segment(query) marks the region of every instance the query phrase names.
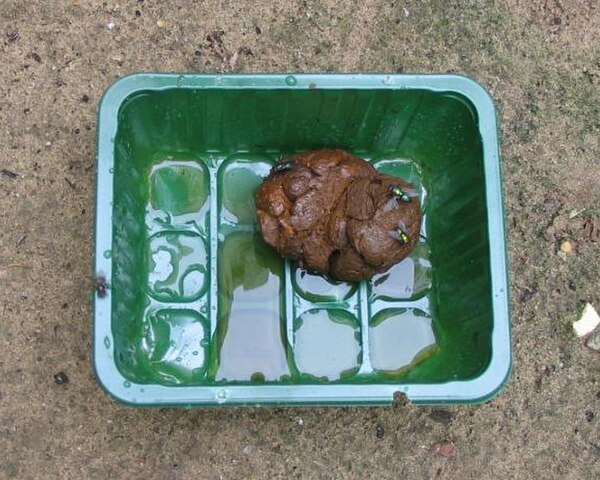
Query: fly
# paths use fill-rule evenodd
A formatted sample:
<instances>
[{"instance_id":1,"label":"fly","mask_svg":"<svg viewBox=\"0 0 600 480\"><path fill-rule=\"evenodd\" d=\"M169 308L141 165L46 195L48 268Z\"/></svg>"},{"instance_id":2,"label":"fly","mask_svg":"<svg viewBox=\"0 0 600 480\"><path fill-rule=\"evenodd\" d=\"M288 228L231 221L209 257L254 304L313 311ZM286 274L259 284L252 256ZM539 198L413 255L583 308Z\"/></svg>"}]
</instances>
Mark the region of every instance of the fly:
<instances>
[{"instance_id":1,"label":"fly","mask_svg":"<svg viewBox=\"0 0 600 480\"><path fill-rule=\"evenodd\" d=\"M411 203L411 197L418 197L418 193L412 189L404 189L399 185L392 185L390 189L393 196L398 200L404 203Z\"/></svg>"},{"instance_id":2,"label":"fly","mask_svg":"<svg viewBox=\"0 0 600 480\"><path fill-rule=\"evenodd\" d=\"M390 232L390 235L402 245L406 245L410 243L410 237L406 231L406 227L404 222L400 222L398 227Z\"/></svg>"},{"instance_id":3,"label":"fly","mask_svg":"<svg viewBox=\"0 0 600 480\"><path fill-rule=\"evenodd\" d=\"M278 160L277 162L272 169L273 173L277 173L285 171L290 170L294 167L294 162L290 157L282 156L281 156Z\"/></svg>"}]
</instances>

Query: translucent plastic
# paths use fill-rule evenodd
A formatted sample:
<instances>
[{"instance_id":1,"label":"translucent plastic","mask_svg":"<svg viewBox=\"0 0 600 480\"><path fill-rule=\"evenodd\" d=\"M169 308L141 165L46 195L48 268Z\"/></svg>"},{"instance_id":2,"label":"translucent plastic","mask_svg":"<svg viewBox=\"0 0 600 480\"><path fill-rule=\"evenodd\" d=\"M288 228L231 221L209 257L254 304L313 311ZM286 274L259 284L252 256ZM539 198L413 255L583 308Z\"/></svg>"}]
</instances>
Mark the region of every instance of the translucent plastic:
<instances>
[{"instance_id":1,"label":"translucent plastic","mask_svg":"<svg viewBox=\"0 0 600 480\"><path fill-rule=\"evenodd\" d=\"M95 274L105 276L111 285L107 297L95 299L95 367L102 385L119 400L138 405L282 404L389 404L397 391L421 403L484 401L501 389L510 369L509 323L499 163L494 110L488 95L474 82L457 76L296 75L293 82L281 75L186 76L141 74L123 78L108 90L100 106ZM410 257L369 282L354 284L332 281L303 270L278 256L258 235L252 195L278 156L323 146L345 148L369 160L379 170L415 183L424 215L420 241Z\"/></svg>"}]
</instances>

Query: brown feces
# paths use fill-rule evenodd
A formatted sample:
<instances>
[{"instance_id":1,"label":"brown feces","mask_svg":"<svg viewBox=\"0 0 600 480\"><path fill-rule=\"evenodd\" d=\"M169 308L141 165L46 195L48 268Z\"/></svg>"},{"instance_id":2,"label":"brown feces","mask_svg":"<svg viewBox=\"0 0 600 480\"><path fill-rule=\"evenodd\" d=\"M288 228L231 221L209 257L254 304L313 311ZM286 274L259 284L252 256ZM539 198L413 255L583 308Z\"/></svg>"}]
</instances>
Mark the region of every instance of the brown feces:
<instances>
[{"instance_id":1,"label":"brown feces","mask_svg":"<svg viewBox=\"0 0 600 480\"><path fill-rule=\"evenodd\" d=\"M373 166L364 160L343 150L321 149L282 158L273 168L256 193L257 216L262 237L282 255L298 261L303 268L326 275L334 279L349 281L369 279L375 274L385 271L408 255L418 241L421 221L419 200L413 186L398 178L378 173Z\"/></svg>"}]
</instances>

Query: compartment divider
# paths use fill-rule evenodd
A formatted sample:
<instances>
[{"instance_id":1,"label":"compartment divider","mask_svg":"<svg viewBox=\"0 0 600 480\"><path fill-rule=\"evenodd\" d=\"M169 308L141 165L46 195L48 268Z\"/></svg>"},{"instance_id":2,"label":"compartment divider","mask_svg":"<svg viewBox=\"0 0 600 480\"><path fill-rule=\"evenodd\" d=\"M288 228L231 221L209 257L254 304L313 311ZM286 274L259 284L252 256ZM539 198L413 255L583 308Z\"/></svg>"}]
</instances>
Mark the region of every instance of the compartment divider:
<instances>
[{"instance_id":1,"label":"compartment divider","mask_svg":"<svg viewBox=\"0 0 600 480\"><path fill-rule=\"evenodd\" d=\"M294 329L293 324L295 316L294 301L294 292L292 280L292 271L291 262L289 259L285 259L284 268L284 289L285 305L286 331L288 347L293 353L294 339Z\"/></svg>"},{"instance_id":2,"label":"compartment divider","mask_svg":"<svg viewBox=\"0 0 600 480\"><path fill-rule=\"evenodd\" d=\"M208 315L210 322L210 330L209 337L211 342L216 331L218 310L217 311L218 299L217 294L218 282L218 274L217 270L218 266L217 260L218 244L218 219L219 213L218 209L217 188L217 174L218 168L210 168L210 187L209 196L210 206L209 229L210 246L209 251L209 264L207 269L210 273L209 300L209 310Z\"/></svg>"},{"instance_id":3,"label":"compartment divider","mask_svg":"<svg viewBox=\"0 0 600 480\"><path fill-rule=\"evenodd\" d=\"M368 292L367 283L363 281L359 285L358 291L359 311L360 313L359 318L361 330L362 363L358 373L359 375L364 374L370 374L373 370L371 365L369 339L369 323L370 311L368 297Z\"/></svg>"}]
</instances>

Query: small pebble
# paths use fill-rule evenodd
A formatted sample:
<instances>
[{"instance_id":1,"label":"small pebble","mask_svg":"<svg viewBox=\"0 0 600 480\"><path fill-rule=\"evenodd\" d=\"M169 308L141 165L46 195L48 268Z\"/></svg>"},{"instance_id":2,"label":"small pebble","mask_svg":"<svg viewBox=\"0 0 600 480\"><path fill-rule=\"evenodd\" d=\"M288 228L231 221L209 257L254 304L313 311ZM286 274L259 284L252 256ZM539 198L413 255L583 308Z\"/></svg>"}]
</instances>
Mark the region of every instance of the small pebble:
<instances>
[{"instance_id":1,"label":"small pebble","mask_svg":"<svg viewBox=\"0 0 600 480\"><path fill-rule=\"evenodd\" d=\"M12 43L19 39L19 35L20 36L18 31L14 31L6 34L6 37L8 41L8 43Z\"/></svg>"},{"instance_id":2,"label":"small pebble","mask_svg":"<svg viewBox=\"0 0 600 480\"><path fill-rule=\"evenodd\" d=\"M113 22L109 22L106 26L107 29L109 30L113 30L116 26L117 25Z\"/></svg>"},{"instance_id":3,"label":"small pebble","mask_svg":"<svg viewBox=\"0 0 600 480\"><path fill-rule=\"evenodd\" d=\"M594 333L587 339L586 346L590 349L596 351L600 351L600 331L598 331Z\"/></svg>"},{"instance_id":4,"label":"small pebble","mask_svg":"<svg viewBox=\"0 0 600 480\"><path fill-rule=\"evenodd\" d=\"M385 434L384 428L380 425L377 425L376 428L376 437L379 439L383 439L383 438Z\"/></svg>"},{"instance_id":5,"label":"small pebble","mask_svg":"<svg viewBox=\"0 0 600 480\"><path fill-rule=\"evenodd\" d=\"M593 421L594 417L595 419L595 414L593 411L588 410L585 414L586 420L588 423Z\"/></svg>"},{"instance_id":6,"label":"small pebble","mask_svg":"<svg viewBox=\"0 0 600 480\"><path fill-rule=\"evenodd\" d=\"M160 19L158 20L157 20L156 24L158 28L162 28L161 29L166 27L166 22L164 20Z\"/></svg>"},{"instance_id":7,"label":"small pebble","mask_svg":"<svg viewBox=\"0 0 600 480\"><path fill-rule=\"evenodd\" d=\"M56 384L59 385L63 385L69 383L69 379L67 375L63 372L62 371L55 374L53 376Z\"/></svg>"},{"instance_id":8,"label":"small pebble","mask_svg":"<svg viewBox=\"0 0 600 480\"><path fill-rule=\"evenodd\" d=\"M565 253L570 253L573 251L573 247L572 243L568 240L566 240L562 242L560 246L560 250Z\"/></svg>"},{"instance_id":9,"label":"small pebble","mask_svg":"<svg viewBox=\"0 0 600 480\"><path fill-rule=\"evenodd\" d=\"M441 456L446 458L454 456L455 452L455 445L451 442L441 442L443 443L439 443L436 447L436 453Z\"/></svg>"}]
</instances>

